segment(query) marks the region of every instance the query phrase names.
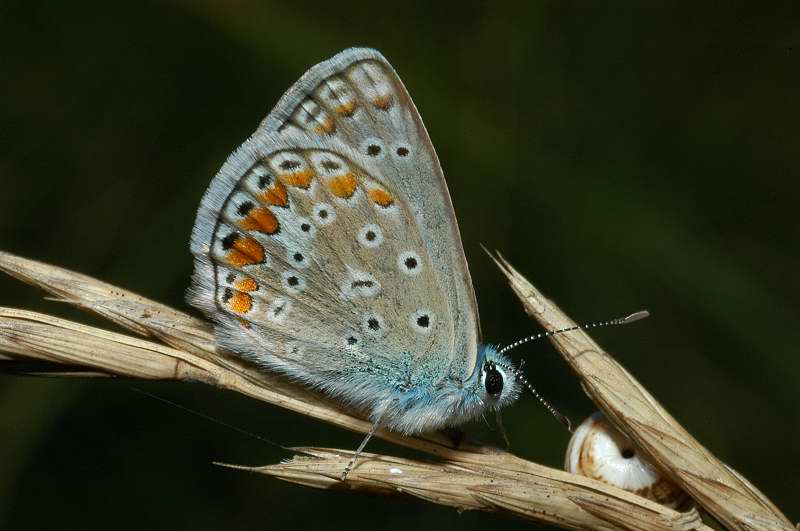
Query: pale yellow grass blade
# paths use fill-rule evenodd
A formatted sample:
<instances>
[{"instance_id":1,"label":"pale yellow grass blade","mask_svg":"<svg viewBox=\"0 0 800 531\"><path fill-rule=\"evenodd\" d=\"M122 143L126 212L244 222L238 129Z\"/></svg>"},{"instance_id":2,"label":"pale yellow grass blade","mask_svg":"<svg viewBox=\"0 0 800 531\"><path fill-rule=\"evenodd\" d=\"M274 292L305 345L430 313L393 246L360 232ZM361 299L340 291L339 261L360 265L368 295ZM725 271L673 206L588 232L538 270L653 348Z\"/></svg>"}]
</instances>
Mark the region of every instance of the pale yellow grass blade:
<instances>
[{"instance_id":1,"label":"pale yellow grass blade","mask_svg":"<svg viewBox=\"0 0 800 531\"><path fill-rule=\"evenodd\" d=\"M201 382L234 391L358 432L368 432L370 423L303 388L295 386L276 376L262 373L233 357L215 350L211 329L204 321L84 275L0 252L0 269L49 292L63 300L107 318L148 339L140 339L33 312L0 308L0 349L3 361L34 360L85 368L96 374ZM313 487L404 493L432 502L457 508L504 512L571 529L710 529L703 525L696 511L679 512L602 483L530 462L496 449L467 442L457 446L441 433L412 438L381 431L376 436L438 456L439 464L372 454L365 457L344 483L338 480L351 452L313 448L300 449L304 455L285 463L250 469ZM620 367L584 334L580 332L557 337L555 343L579 375L586 389L615 423L646 449L658 465L676 478L707 508L733 529L792 529L789 524L764 496L706 452ZM505 262L499 262L529 312L551 330L573 323ZM706 479L717 464L725 489ZM682 452L699 452L690 457ZM737 490L729 497L731 485Z\"/></svg>"},{"instance_id":2,"label":"pale yellow grass blade","mask_svg":"<svg viewBox=\"0 0 800 531\"><path fill-rule=\"evenodd\" d=\"M552 337L551 341L578 376L585 391L612 422L644 451L649 461L662 470L729 529L745 530L762 529L794 529L787 518L754 486L719 460L684 429L652 396L646 389L617 362L597 345L585 331L577 331ZM554 303L546 298L499 254L495 261L507 277L513 290L522 302L526 312L549 331L576 325Z\"/></svg>"},{"instance_id":3,"label":"pale yellow grass blade","mask_svg":"<svg viewBox=\"0 0 800 531\"><path fill-rule=\"evenodd\" d=\"M703 525L696 511L677 512L627 492L605 486L595 481L533 464L528 471L510 469L511 462L503 455L463 459L455 453L443 463L431 463L372 454L363 454L358 464L350 473L346 482L339 481L342 469L351 457L351 452L320 448L297 448L302 454L287 462L261 467L237 467L273 476L290 482L323 489L345 489L385 494L406 494L423 500L464 510L500 511L569 529L610 529L667 530L710 529ZM505 461L505 466L495 466Z\"/></svg>"}]
</instances>

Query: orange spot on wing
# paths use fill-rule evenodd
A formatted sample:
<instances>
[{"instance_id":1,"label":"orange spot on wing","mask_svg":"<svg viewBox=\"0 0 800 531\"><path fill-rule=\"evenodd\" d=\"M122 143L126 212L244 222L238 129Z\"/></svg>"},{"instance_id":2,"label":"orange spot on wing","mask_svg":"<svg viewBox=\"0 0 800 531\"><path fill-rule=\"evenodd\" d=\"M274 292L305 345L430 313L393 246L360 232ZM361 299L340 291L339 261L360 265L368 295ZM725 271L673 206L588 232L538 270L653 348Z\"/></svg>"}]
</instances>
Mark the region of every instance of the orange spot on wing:
<instances>
[{"instance_id":1,"label":"orange spot on wing","mask_svg":"<svg viewBox=\"0 0 800 531\"><path fill-rule=\"evenodd\" d=\"M306 189L309 187L314 175L313 171L309 169L288 173L286 173L281 175L282 180L288 185Z\"/></svg>"},{"instance_id":2,"label":"orange spot on wing","mask_svg":"<svg viewBox=\"0 0 800 531\"><path fill-rule=\"evenodd\" d=\"M332 133L335 129L334 121L329 117L325 117L314 129L315 132L319 134L327 134Z\"/></svg>"},{"instance_id":3,"label":"orange spot on wing","mask_svg":"<svg viewBox=\"0 0 800 531\"><path fill-rule=\"evenodd\" d=\"M350 117L354 114L355 108L355 103L351 101L342 104L335 108L335 112L340 115L346 117Z\"/></svg>"},{"instance_id":4,"label":"orange spot on wing","mask_svg":"<svg viewBox=\"0 0 800 531\"><path fill-rule=\"evenodd\" d=\"M374 188L369 190L368 194L371 200L375 203L382 207L387 208L393 204L394 200L390 194L386 191L380 188Z\"/></svg>"},{"instance_id":5,"label":"orange spot on wing","mask_svg":"<svg viewBox=\"0 0 800 531\"><path fill-rule=\"evenodd\" d=\"M330 179L327 184L331 193L340 198L349 199L354 193L357 186L357 180L355 176L351 171L342 175L337 176Z\"/></svg>"},{"instance_id":6,"label":"orange spot on wing","mask_svg":"<svg viewBox=\"0 0 800 531\"><path fill-rule=\"evenodd\" d=\"M240 291L245 292L250 292L258 290L259 286L255 280L249 277L246 277L235 283L235 288Z\"/></svg>"},{"instance_id":7,"label":"orange spot on wing","mask_svg":"<svg viewBox=\"0 0 800 531\"><path fill-rule=\"evenodd\" d=\"M240 236L233 242L232 247L228 252L226 256L226 260L235 267L241 267L247 265L252 265L262 263L265 257L264 247L253 238L249 237Z\"/></svg>"},{"instance_id":8,"label":"orange spot on wing","mask_svg":"<svg viewBox=\"0 0 800 531\"><path fill-rule=\"evenodd\" d=\"M288 198L285 186L282 183L276 182L266 190L260 194L260 199L269 204L284 207L288 205Z\"/></svg>"},{"instance_id":9,"label":"orange spot on wing","mask_svg":"<svg viewBox=\"0 0 800 531\"><path fill-rule=\"evenodd\" d=\"M229 308L236 313L243 314L249 312L252 308L252 297L246 293L245 293L236 290L228 301Z\"/></svg>"},{"instance_id":10,"label":"orange spot on wing","mask_svg":"<svg viewBox=\"0 0 800 531\"><path fill-rule=\"evenodd\" d=\"M389 94L383 95L377 97L373 100L373 104L380 110L387 111L390 107L392 103L392 96Z\"/></svg>"},{"instance_id":11,"label":"orange spot on wing","mask_svg":"<svg viewBox=\"0 0 800 531\"><path fill-rule=\"evenodd\" d=\"M243 230L250 231L257 231L269 234L275 234L279 229L279 224L277 218L269 209L263 208L252 208L247 214L247 216L238 223Z\"/></svg>"}]
</instances>

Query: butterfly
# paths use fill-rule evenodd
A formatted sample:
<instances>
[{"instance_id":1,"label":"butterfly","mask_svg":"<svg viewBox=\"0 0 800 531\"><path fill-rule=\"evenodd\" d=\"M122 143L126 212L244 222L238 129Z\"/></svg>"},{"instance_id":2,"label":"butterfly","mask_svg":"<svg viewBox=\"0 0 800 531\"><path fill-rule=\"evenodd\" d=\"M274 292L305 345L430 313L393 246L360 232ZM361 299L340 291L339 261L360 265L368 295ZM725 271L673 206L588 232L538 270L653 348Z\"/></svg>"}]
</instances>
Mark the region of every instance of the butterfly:
<instances>
[{"instance_id":1,"label":"butterfly","mask_svg":"<svg viewBox=\"0 0 800 531\"><path fill-rule=\"evenodd\" d=\"M375 431L383 428L409 435L454 426L515 402L521 390L519 374L507 357L491 346L482 344L477 305L451 201L440 164L417 109L394 69L377 50L353 47L311 68L289 89L251 137L230 156L211 183L202 200L191 237L194 271L188 299L214 322L217 345L258 365L319 391L364 414L374 424L356 455Z\"/></svg>"}]
</instances>

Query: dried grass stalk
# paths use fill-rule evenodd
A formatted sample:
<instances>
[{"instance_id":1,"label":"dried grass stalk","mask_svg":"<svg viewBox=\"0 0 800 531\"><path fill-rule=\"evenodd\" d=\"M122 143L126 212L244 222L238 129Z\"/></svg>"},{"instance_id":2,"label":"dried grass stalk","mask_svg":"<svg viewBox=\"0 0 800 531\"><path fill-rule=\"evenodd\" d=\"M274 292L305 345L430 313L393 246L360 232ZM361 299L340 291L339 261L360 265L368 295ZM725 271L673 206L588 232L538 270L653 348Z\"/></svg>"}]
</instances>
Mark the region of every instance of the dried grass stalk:
<instances>
[{"instance_id":1,"label":"dried grass stalk","mask_svg":"<svg viewBox=\"0 0 800 531\"><path fill-rule=\"evenodd\" d=\"M709 529L700 522L697 512L663 511L664 507L652 502L640 503L643 499L634 495L619 496L620 491L603 486L601 491L595 490L600 484L593 480L527 462L509 455L452 454L442 463L430 463L373 454L363 454L363 462L352 471L345 483L339 480L343 464L352 456L351 452L318 448L295 448L303 454L285 463L254 468L239 467L315 488L338 489L390 494L403 493L431 502L454 507L459 510L497 510L570 529L627 529L650 530L677 529Z\"/></svg>"},{"instance_id":2,"label":"dried grass stalk","mask_svg":"<svg viewBox=\"0 0 800 531\"><path fill-rule=\"evenodd\" d=\"M670 477L704 508L729 529L743 530L764 529L793 529L792 525L770 500L742 476L723 463L686 431L623 367L597 345L584 330L556 336L550 339L579 378L585 391L616 427L629 436L648 457L649 461ZM547 329L558 329L576 325L554 303L546 298L499 254L495 261L507 277L513 290L522 302L526 312Z\"/></svg>"},{"instance_id":3,"label":"dried grass stalk","mask_svg":"<svg viewBox=\"0 0 800 531\"><path fill-rule=\"evenodd\" d=\"M205 322L132 293L70 271L0 252L0 269L63 300L100 315L148 339L140 339L37 313L0 307L0 349L3 363L45 362L64 368L63 375L85 374L193 381L223 387L363 434L371 424L340 408L337 404L275 376L261 373L236 358L215 350L211 329ZM296 449L302 454L290 461L251 470L317 488L364 490L389 494L404 493L435 503L467 510L499 511L570 529L711 529L703 525L696 510L678 512L609 485L523 460L494 448L467 443L456 448L448 438L438 434L409 438L389 432L378 432L378 437L439 456L439 464L367 453L344 483L338 480L344 465L353 452L315 448ZM558 338L556 344L582 379L585 388L616 424L643 446L656 462L731 529L793 529L786 518L754 488L730 497L728 485L750 485L704 450L702 466L690 468L697 457L688 458L681 452L703 448L674 422L640 386L584 334L578 333ZM550 329L568 325L572 322L504 261L499 263L529 312ZM708 480L694 480L706 486L700 489L684 478L691 474L704 479L714 469L709 463L718 463L725 489ZM660 432L671 436L654 444Z\"/></svg>"}]
</instances>

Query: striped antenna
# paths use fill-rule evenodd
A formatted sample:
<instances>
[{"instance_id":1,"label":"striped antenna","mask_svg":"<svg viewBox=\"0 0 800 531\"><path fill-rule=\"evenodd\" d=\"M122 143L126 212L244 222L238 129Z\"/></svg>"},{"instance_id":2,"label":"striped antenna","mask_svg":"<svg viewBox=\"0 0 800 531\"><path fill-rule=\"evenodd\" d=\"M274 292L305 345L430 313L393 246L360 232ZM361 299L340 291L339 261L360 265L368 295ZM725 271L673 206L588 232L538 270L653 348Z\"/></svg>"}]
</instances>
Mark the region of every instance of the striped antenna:
<instances>
[{"instance_id":1,"label":"striped antenna","mask_svg":"<svg viewBox=\"0 0 800 531\"><path fill-rule=\"evenodd\" d=\"M518 340L499 350L500 355L529 342L536 340L553 336L571 331L582 329L588 329L606 326L628 324L645 318L649 316L649 311L643 310L624 317L569 327L553 331L544 332ZM569 432L573 432L572 424L568 417L567 417L554 408L548 401L541 396L538 392L529 382L521 370L505 364L493 362L498 366L508 371L514 375L515 379L524 385L545 408L558 420L565 425Z\"/></svg>"},{"instance_id":2,"label":"striped antenna","mask_svg":"<svg viewBox=\"0 0 800 531\"><path fill-rule=\"evenodd\" d=\"M609 326L627 324L647 318L650 315L648 311L644 310L623 317L605 321L600 321L581 325L577 325L553 331L547 331L518 340L502 348L499 352L501 354L505 353L522 345L532 341L557 335L567 332L582 329L588 329Z\"/></svg>"},{"instance_id":3,"label":"striped antenna","mask_svg":"<svg viewBox=\"0 0 800 531\"><path fill-rule=\"evenodd\" d=\"M557 410L545 399L538 392L529 382L522 371L511 366L504 364L493 362L498 366L512 373L517 381L521 382L534 396L549 412L567 428L571 434L573 431L572 423L569 418Z\"/></svg>"}]
</instances>

